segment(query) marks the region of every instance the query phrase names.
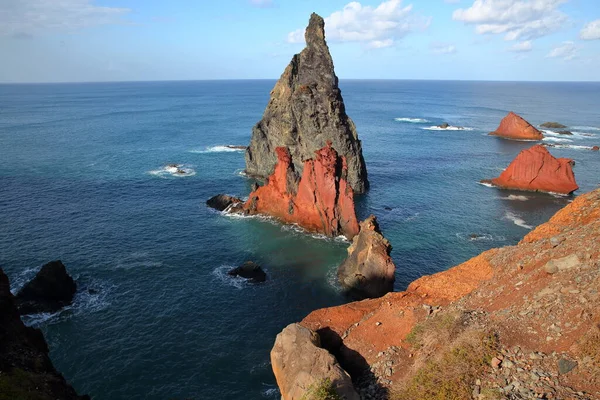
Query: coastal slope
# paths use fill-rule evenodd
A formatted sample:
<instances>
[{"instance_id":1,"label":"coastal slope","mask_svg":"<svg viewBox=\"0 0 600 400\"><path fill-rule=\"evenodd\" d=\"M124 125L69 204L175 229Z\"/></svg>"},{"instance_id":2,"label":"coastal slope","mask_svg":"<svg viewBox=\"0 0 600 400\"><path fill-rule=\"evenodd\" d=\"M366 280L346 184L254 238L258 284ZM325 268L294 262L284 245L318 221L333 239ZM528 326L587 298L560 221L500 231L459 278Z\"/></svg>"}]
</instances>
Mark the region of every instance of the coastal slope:
<instances>
[{"instance_id":1,"label":"coastal slope","mask_svg":"<svg viewBox=\"0 0 600 400\"><path fill-rule=\"evenodd\" d=\"M245 155L246 161L246 173L251 176L266 178L273 173L277 160L276 147L288 147L296 171L302 175L304 160L312 158L314 153L326 145L327 141L331 141L336 151L346 159L348 171L348 182L355 193L364 193L368 188L367 170L362 153L362 147L353 121L347 116L332 59L325 39L324 22L323 18L313 13L305 33L306 48L294 56L271 92L271 96L262 118L253 128L251 141Z\"/></svg>"},{"instance_id":2,"label":"coastal slope","mask_svg":"<svg viewBox=\"0 0 600 400\"><path fill-rule=\"evenodd\" d=\"M300 324L317 333L321 343L350 375L362 398L394 398L403 399L460 398L494 399L499 398L556 398L587 399L600 398L600 312L597 307L600 296L600 248L596 245L600 240L600 188L577 198L544 224L529 233L518 245L489 250L449 270L415 280L404 292L390 293L382 297L313 311Z\"/></svg>"}]
</instances>

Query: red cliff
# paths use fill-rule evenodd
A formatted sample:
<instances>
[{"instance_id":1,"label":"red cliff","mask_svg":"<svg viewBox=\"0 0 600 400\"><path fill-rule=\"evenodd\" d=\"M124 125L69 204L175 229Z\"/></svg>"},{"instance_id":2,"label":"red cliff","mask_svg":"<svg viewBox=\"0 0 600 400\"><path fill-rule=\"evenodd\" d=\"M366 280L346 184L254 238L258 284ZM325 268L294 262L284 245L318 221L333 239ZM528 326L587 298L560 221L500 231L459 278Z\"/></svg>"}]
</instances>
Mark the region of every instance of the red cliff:
<instances>
[{"instance_id":1,"label":"red cliff","mask_svg":"<svg viewBox=\"0 0 600 400\"><path fill-rule=\"evenodd\" d=\"M493 135L516 140L539 140L543 139L543 134L524 119L511 111L507 116L503 118L499 126L495 131L489 134Z\"/></svg>"},{"instance_id":2,"label":"red cliff","mask_svg":"<svg viewBox=\"0 0 600 400\"><path fill-rule=\"evenodd\" d=\"M331 236L343 235L350 239L358 233L359 228L355 213L352 188L347 184L347 166L345 157L340 157L329 141L327 146L315 152L316 158L304 161L302 177L299 181L289 150L285 147L277 147L276 151L278 160L274 172L268 179L268 183L251 193L248 200L244 206L245 211L249 214L263 214L272 216L286 223L295 223L308 230L325 234Z\"/></svg>"},{"instance_id":3,"label":"red cliff","mask_svg":"<svg viewBox=\"0 0 600 400\"><path fill-rule=\"evenodd\" d=\"M545 147L540 145L536 145L528 149L521 151L508 167L499 177L491 180L491 183L502 188L516 189L520 190L550 192L567 194L571 193L579 188L576 182L572 168L573 160L565 158L554 158Z\"/></svg>"}]
</instances>

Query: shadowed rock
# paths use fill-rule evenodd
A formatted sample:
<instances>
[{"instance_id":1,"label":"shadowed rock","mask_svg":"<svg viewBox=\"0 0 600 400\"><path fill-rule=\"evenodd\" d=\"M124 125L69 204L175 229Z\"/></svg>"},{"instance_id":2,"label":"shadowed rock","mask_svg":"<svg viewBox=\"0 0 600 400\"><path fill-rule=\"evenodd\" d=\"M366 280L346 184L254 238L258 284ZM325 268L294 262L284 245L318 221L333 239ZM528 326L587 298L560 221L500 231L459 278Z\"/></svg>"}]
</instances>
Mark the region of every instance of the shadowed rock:
<instances>
[{"instance_id":1,"label":"shadowed rock","mask_svg":"<svg viewBox=\"0 0 600 400\"><path fill-rule=\"evenodd\" d=\"M313 157L314 152L322 148L329 140L341 156L345 157L347 164L347 181L355 193L364 193L368 188L367 171L363 157L361 144L354 123L346 114L345 108L331 56L325 40L324 21L321 17L313 13L305 33L306 47L301 53L294 55L290 63L271 92L271 96L262 118L253 128L251 141L246 153L246 173L251 176L266 178L272 174L278 160L276 151L277 147L287 147L292 158L295 170L301 175L304 167L304 161Z\"/></svg>"},{"instance_id":2,"label":"shadowed rock","mask_svg":"<svg viewBox=\"0 0 600 400\"><path fill-rule=\"evenodd\" d=\"M60 260L50 262L44 265L34 278L21 289L16 296L17 303L19 310L22 315L46 312L55 312L64 307L72 303L77 288L75 282L68 274L65 267Z\"/></svg>"},{"instance_id":3,"label":"shadowed rock","mask_svg":"<svg viewBox=\"0 0 600 400\"><path fill-rule=\"evenodd\" d=\"M25 326L21 320L14 297L10 291L8 278L0 268L0 399L47 400L88 400L89 396L78 396L76 392L54 368L48 354L48 347L40 330Z\"/></svg>"},{"instance_id":4,"label":"shadowed rock","mask_svg":"<svg viewBox=\"0 0 600 400\"><path fill-rule=\"evenodd\" d=\"M236 208L237 205L241 206L244 203L241 199L231 196L223 194L220 194L213 197L206 201L206 205L219 211L224 211L231 208Z\"/></svg>"},{"instance_id":5,"label":"shadowed rock","mask_svg":"<svg viewBox=\"0 0 600 400\"><path fill-rule=\"evenodd\" d=\"M248 280L250 282L255 283L264 282L266 279L266 274L259 265L251 261L247 261L240 266L228 271L228 275L233 276L238 276Z\"/></svg>"},{"instance_id":6,"label":"shadowed rock","mask_svg":"<svg viewBox=\"0 0 600 400\"><path fill-rule=\"evenodd\" d=\"M338 279L341 285L355 298L372 298L379 297L393 290L393 286L395 278L395 266L390 256L392 248L388 240L383 237L380 230L375 216L371 216L360 223L360 233L354 237L353 242L348 249L348 256L338 269Z\"/></svg>"},{"instance_id":7,"label":"shadowed rock","mask_svg":"<svg viewBox=\"0 0 600 400\"><path fill-rule=\"evenodd\" d=\"M545 122L540 125L541 127L546 128L555 129L559 129L566 128L566 126L557 122Z\"/></svg>"}]
</instances>

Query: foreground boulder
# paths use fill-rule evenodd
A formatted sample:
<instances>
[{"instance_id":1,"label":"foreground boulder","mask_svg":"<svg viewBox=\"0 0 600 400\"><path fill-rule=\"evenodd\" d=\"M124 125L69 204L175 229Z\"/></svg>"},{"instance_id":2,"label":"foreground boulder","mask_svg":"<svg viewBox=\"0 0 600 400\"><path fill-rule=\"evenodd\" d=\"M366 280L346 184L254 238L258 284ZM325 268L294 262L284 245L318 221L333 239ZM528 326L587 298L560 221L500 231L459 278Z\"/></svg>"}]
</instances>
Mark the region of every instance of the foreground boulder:
<instances>
[{"instance_id":1,"label":"foreground boulder","mask_svg":"<svg viewBox=\"0 0 600 400\"><path fill-rule=\"evenodd\" d=\"M16 306L15 298L11 293L8 278L0 268L0 399L5 400L35 400L87 400L89 396L78 396L74 389L67 383L62 375L56 371L49 357L49 352L47 344L40 330L25 326L21 320L19 311Z\"/></svg>"},{"instance_id":2,"label":"foreground boulder","mask_svg":"<svg viewBox=\"0 0 600 400\"><path fill-rule=\"evenodd\" d=\"M240 266L228 271L228 275L233 276L238 276L248 280L250 282L255 283L264 282L266 279L266 274L259 265L251 261L247 261Z\"/></svg>"},{"instance_id":3,"label":"foreground boulder","mask_svg":"<svg viewBox=\"0 0 600 400\"><path fill-rule=\"evenodd\" d=\"M246 153L246 173L251 176L266 178L272 174L278 160L276 147L287 147L291 156L295 170L302 175L304 160L312 158L315 151L319 150L330 140L334 147L347 161L347 181L355 193L364 193L368 188L367 172L362 153L362 147L354 123L346 114L345 108L331 56L325 40L324 19L313 13L305 33L306 47L302 52L294 56L271 92L271 96L262 118L253 128L251 141Z\"/></svg>"},{"instance_id":4,"label":"foreground boulder","mask_svg":"<svg viewBox=\"0 0 600 400\"><path fill-rule=\"evenodd\" d=\"M569 194L573 192L579 188L576 182L572 168L574 162L570 159L553 157L545 147L541 145L536 145L528 149L521 151L506 169L502 172L500 176L491 180L492 184L501 188Z\"/></svg>"},{"instance_id":5,"label":"foreground boulder","mask_svg":"<svg viewBox=\"0 0 600 400\"><path fill-rule=\"evenodd\" d=\"M392 248L388 240L383 237L375 216L371 216L360 223L360 233L355 236L351 245L348 249L348 258L339 266L337 274L340 285L355 298L374 298L379 297L393 290L393 286L395 279L395 266L390 256Z\"/></svg>"},{"instance_id":6,"label":"foreground boulder","mask_svg":"<svg viewBox=\"0 0 600 400\"><path fill-rule=\"evenodd\" d=\"M252 192L244 206L244 212L251 215L259 214L270 215L286 223L295 223L308 230L331 236L345 235L349 240L358 233L359 229L354 207L353 190L346 181L347 171L346 159L338 154L329 141L326 146L314 153L314 159L309 159L304 162L301 178L298 178L290 152L286 147L278 147L276 151L278 160L274 173L269 177L267 184Z\"/></svg>"},{"instance_id":7,"label":"foreground boulder","mask_svg":"<svg viewBox=\"0 0 600 400\"><path fill-rule=\"evenodd\" d=\"M354 389L350 377L342 368L333 356L326 350L320 347L320 339L318 334L298 324L290 324L276 337L275 343L270 355L272 368L283 400L294 400L307 399L307 394L316 387L326 382L330 382L332 388L338 395L347 400L359 400L359 396Z\"/></svg>"},{"instance_id":8,"label":"foreground boulder","mask_svg":"<svg viewBox=\"0 0 600 400\"><path fill-rule=\"evenodd\" d=\"M32 280L25 285L16 295L16 299L19 310L22 315L46 312L55 312L64 307L71 304L77 289L75 282L67 272L65 267L59 259L45 264Z\"/></svg>"},{"instance_id":9,"label":"foreground boulder","mask_svg":"<svg viewBox=\"0 0 600 400\"><path fill-rule=\"evenodd\" d=\"M490 135L498 136L510 139L521 140L540 140L544 137L542 133L523 118L513 112L509 112L507 116L503 118L499 126L495 131L490 133Z\"/></svg>"},{"instance_id":10,"label":"foreground boulder","mask_svg":"<svg viewBox=\"0 0 600 400\"><path fill-rule=\"evenodd\" d=\"M224 211L233 208L237 208L243 204L242 200L238 198L224 194L220 194L213 197L206 201L206 205L219 211Z\"/></svg>"}]
</instances>

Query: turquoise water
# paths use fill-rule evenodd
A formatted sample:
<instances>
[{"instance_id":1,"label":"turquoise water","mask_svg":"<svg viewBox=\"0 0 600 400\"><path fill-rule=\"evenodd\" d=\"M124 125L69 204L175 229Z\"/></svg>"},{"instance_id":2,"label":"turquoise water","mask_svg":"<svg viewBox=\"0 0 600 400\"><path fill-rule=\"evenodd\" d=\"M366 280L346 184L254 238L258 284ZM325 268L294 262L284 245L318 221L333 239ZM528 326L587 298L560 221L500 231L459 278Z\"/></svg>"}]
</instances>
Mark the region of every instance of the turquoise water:
<instances>
[{"instance_id":1,"label":"turquoise water","mask_svg":"<svg viewBox=\"0 0 600 400\"><path fill-rule=\"evenodd\" d=\"M314 309L346 302L335 283L335 269L346 253L347 242L317 237L267 220L226 217L205 207L205 200L217 193L247 196L252 182L239 173L244 169L243 152L224 150L226 144L247 145L252 125L260 119L274 81L217 81L34 85L0 85L0 263L18 289L44 262L60 258L76 278L81 289L72 308L54 315L37 315L25 321L44 330L55 365L78 390L99 399L258 399L278 397L269 362L269 352L276 334L286 325L300 319ZM577 134L571 137L550 137L548 141L572 147L551 149L552 154L576 159L575 173L582 193L599 186L600 153L574 147L600 145L600 83L524 83L385 81L341 81L348 113L355 121L363 146L372 189L356 201L360 218L375 213L392 245L397 269L396 290L403 290L412 279L446 269L492 247L515 244L533 226L542 222L571 199L549 195L501 191L478 184L479 179L496 177L520 150L532 145L486 136L509 110L517 111L533 124L559 120ZM249 259L261 263L269 276L267 283L253 286L225 275L227 269ZM188 174L175 177L162 168L169 163L178 163ZM468 129L450 131L429 130L442 121ZM470 234L482 235L478 240L470 240Z\"/></svg>"}]
</instances>

